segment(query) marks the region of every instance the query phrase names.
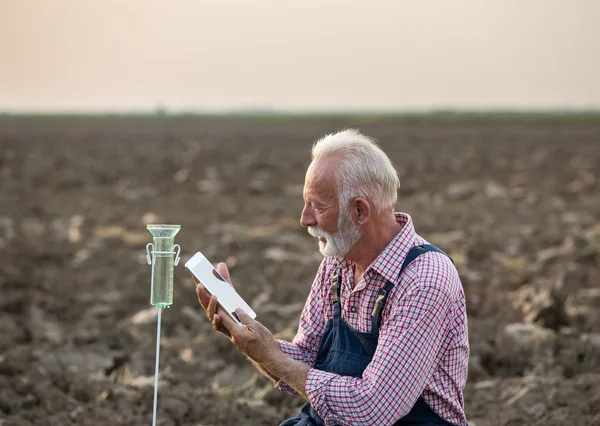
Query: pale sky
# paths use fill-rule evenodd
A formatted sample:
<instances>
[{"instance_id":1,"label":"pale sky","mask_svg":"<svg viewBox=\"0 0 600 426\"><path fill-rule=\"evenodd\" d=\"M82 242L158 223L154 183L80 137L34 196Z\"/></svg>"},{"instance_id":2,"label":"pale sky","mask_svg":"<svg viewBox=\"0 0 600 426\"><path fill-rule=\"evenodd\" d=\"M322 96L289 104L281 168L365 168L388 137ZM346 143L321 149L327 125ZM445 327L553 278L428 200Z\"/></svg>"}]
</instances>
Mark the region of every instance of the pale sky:
<instances>
[{"instance_id":1,"label":"pale sky","mask_svg":"<svg viewBox=\"0 0 600 426\"><path fill-rule=\"evenodd\" d=\"M290 110L351 110L356 109L401 110L437 108L600 108L600 0L307 0L299 1L271 0L0 0L0 111L118 111L153 110L159 104L172 111L189 110L202 111L247 108L270 108Z\"/></svg>"}]
</instances>

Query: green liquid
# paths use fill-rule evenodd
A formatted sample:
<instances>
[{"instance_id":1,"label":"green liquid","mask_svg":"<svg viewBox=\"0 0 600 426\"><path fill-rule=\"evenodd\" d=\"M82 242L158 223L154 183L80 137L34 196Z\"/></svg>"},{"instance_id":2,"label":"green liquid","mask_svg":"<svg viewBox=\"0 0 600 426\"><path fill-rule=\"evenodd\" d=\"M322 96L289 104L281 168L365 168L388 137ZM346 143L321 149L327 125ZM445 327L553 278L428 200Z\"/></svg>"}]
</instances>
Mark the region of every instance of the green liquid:
<instances>
[{"instance_id":1,"label":"green liquid","mask_svg":"<svg viewBox=\"0 0 600 426\"><path fill-rule=\"evenodd\" d=\"M154 248L151 254L153 259L152 270L152 279L151 298L150 302L153 306L162 308L167 307L173 304L173 282L175 254L169 252L174 252L174 238L180 229L180 225L147 225L147 228L153 236L153 242Z\"/></svg>"}]
</instances>

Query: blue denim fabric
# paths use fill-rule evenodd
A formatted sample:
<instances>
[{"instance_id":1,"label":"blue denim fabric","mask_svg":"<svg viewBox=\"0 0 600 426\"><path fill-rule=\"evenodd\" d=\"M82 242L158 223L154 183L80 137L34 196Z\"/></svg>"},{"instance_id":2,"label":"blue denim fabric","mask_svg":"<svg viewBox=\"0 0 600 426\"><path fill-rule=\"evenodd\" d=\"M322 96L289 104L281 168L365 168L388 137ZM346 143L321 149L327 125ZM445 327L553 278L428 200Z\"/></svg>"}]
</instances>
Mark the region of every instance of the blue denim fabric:
<instances>
[{"instance_id":1,"label":"blue denim fabric","mask_svg":"<svg viewBox=\"0 0 600 426\"><path fill-rule=\"evenodd\" d=\"M394 285L388 281L384 289L384 299L378 317L373 319L372 331L368 333L359 332L342 319L339 298L339 286L336 286L338 296L334 303L334 317L328 321L318 352L314 368L342 376L361 377L366 367L371 361L377 347L380 317L387 297ZM408 414L393 425L413 425L453 425L441 418L431 410L422 397L419 397L412 409ZM298 415L283 422L280 426L325 426L324 422L310 404L306 403ZM400 273L419 255L428 251L444 252L432 245L420 245L410 250L402 266Z\"/></svg>"}]
</instances>

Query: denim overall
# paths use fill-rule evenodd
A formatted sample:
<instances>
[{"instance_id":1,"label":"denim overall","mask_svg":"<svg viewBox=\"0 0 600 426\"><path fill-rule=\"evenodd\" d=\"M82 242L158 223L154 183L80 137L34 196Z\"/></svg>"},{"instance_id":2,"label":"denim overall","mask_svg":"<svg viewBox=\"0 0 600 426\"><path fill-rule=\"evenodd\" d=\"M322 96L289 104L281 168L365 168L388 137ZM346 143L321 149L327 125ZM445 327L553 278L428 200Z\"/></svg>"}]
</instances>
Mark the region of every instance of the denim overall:
<instances>
[{"instance_id":1,"label":"denim overall","mask_svg":"<svg viewBox=\"0 0 600 426\"><path fill-rule=\"evenodd\" d=\"M371 361L377 347L381 315L388 296L395 284L388 281L384 288L379 291L371 317L372 329L371 333L358 332L342 319L339 299L341 270L337 274L332 279L334 317L328 321L317 355L314 368L343 376L362 377L363 371ZM412 409L406 416L397 421L394 425L453 425L435 414L420 396ZM280 426L325 426L325 422L307 402L298 415L283 422ZM423 245L414 247L410 250L401 268L400 273L419 255L428 251L444 252L432 245Z\"/></svg>"}]
</instances>

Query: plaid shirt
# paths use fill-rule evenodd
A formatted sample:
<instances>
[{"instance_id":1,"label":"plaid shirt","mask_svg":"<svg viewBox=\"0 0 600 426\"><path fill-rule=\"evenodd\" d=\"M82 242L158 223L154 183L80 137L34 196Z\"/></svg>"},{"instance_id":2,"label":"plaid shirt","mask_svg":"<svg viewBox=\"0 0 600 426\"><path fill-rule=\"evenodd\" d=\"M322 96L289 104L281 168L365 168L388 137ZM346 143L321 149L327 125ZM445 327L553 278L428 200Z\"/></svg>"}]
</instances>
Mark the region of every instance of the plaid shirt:
<instances>
[{"instance_id":1,"label":"plaid shirt","mask_svg":"<svg viewBox=\"0 0 600 426\"><path fill-rule=\"evenodd\" d=\"M396 218L403 228L366 270L362 279L353 290L354 272L353 262L337 258L326 257L321 264L300 318L298 331L292 343L278 340L282 350L289 356L310 366L314 364L327 321L333 317L332 295L330 282L338 267L342 267L341 306L343 319L360 332L371 332L371 314L378 290L389 281L395 284L383 311L377 350L371 362L364 371L362 378L346 377L310 368L306 383L306 393L310 403L328 425L390 425L408 413L420 395L433 411L449 422L462 425L467 424L464 409L463 391L467 377L469 350L465 296L458 273L450 259L440 253L430 252L421 255L408 266L399 279L399 271L410 248L427 242L416 234L410 215L396 212ZM286 383L279 382L275 385L281 390L294 392Z\"/></svg>"}]
</instances>

